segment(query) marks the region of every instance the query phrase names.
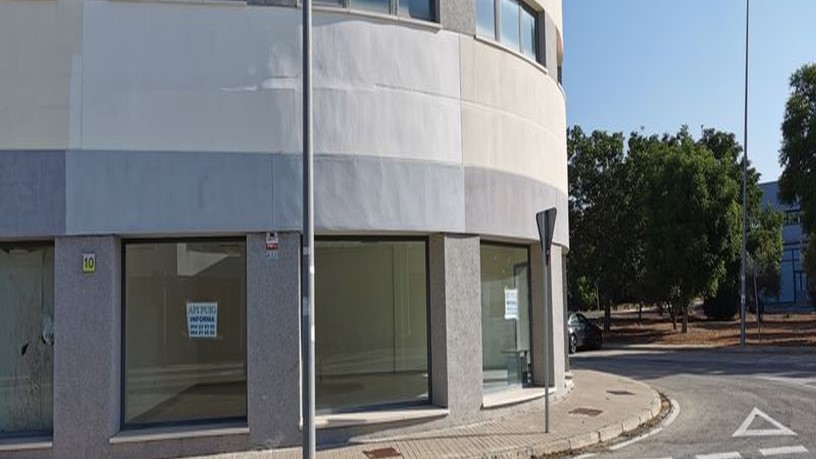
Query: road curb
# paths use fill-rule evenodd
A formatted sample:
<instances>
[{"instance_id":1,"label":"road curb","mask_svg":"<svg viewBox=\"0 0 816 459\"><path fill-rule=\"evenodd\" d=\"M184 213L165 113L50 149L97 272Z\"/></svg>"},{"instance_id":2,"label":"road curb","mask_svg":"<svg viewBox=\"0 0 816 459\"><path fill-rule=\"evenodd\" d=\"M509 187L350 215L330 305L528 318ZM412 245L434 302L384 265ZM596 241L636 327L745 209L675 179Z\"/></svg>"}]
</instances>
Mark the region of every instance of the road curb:
<instances>
[{"instance_id":1,"label":"road curb","mask_svg":"<svg viewBox=\"0 0 816 459\"><path fill-rule=\"evenodd\" d=\"M579 434L567 439L539 443L511 452L496 455L482 456L492 458L504 458L535 457L557 455L573 452L605 442L613 440L625 434L636 430L645 424L653 420L661 414L662 408L662 398L658 392L650 388L653 398L650 408L639 413L628 417L622 421L611 424L589 432Z\"/></svg>"}]
</instances>

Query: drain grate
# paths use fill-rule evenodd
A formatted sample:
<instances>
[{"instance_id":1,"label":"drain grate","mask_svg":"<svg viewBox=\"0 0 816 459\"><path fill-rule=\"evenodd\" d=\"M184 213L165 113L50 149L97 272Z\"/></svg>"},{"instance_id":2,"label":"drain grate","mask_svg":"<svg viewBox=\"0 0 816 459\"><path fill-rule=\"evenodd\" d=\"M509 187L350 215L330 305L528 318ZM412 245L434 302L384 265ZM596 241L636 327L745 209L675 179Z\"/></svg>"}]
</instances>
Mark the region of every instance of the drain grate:
<instances>
[{"instance_id":1,"label":"drain grate","mask_svg":"<svg viewBox=\"0 0 816 459\"><path fill-rule=\"evenodd\" d=\"M595 417L601 414L604 411L600 410L591 408L576 408L569 412L569 414L585 416L591 417Z\"/></svg>"},{"instance_id":2,"label":"drain grate","mask_svg":"<svg viewBox=\"0 0 816 459\"><path fill-rule=\"evenodd\" d=\"M402 454L392 447L382 448L363 452L368 459L381 459L398 457L402 457Z\"/></svg>"},{"instance_id":3,"label":"drain grate","mask_svg":"<svg viewBox=\"0 0 816 459\"><path fill-rule=\"evenodd\" d=\"M628 396L632 396L635 394L627 390L607 390L607 393L614 395L619 395L624 396L622 395Z\"/></svg>"}]
</instances>

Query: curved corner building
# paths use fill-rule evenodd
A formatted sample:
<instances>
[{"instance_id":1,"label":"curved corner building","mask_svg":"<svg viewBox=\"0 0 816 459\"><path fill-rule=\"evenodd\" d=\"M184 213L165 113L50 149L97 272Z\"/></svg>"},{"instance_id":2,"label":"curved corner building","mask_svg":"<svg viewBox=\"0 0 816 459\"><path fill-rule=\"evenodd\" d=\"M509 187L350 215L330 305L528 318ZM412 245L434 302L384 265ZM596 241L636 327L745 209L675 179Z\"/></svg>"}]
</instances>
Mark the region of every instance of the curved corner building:
<instances>
[{"instance_id":1,"label":"curved corner building","mask_svg":"<svg viewBox=\"0 0 816 459\"><path fill-rule=\"evenodd\" d=\"M161 457L292 446L300 442L299 274L301 211L301 12L294 0L0 0L0 209L0 443L9 457ZM565 97L560 82L562 43L561 0L314 0L314 95L317 425L319 443L474 423L541 402L547 382L557 396L565 396L564 259L568 246ZM544 262L534 214L554 206L558 211L549 266Z\"/></svg>"}]
</instances>

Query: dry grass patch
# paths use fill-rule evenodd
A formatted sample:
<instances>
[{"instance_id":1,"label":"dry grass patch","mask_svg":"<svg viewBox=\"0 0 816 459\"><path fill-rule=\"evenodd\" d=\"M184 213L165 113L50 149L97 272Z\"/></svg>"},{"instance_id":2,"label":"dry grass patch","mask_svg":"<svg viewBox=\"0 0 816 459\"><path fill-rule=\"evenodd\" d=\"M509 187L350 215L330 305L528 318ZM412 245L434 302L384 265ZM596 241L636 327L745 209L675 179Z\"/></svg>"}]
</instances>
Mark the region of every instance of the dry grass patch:
<instances>
[{"instance_id":1,"label":"dry grass patch","mask_svg":"<svg viewBox=\"0 0 816 459\"><path fill-rule=\"evenodd\" d=\"M708 321L699 312L691 313L689 320L689 331L685 334L681 333L679 321L677 331L673 330L668 315L661 317L654 311L644 311L642 320L638 322L638 316L636 312L627 311L613 314L612 331L605 334L605 343L630 344L702 345L718 347L739 345L740 329L739 318L728 321ZM802 314L765 314L761 326L761 344L771 346L816 346L816 312ZM748 344L760 344L760 335L755 315L749 313L746 324L746 338Z\"/></svg>"}]
</instances>

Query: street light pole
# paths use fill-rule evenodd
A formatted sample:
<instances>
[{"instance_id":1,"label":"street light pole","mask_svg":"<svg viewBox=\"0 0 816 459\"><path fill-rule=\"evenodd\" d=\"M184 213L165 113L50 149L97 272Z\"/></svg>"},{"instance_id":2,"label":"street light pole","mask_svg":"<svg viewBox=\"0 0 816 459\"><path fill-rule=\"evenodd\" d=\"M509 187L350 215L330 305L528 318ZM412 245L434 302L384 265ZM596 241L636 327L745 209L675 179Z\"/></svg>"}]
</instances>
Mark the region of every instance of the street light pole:
<instances>
[{"instance_id":1,"label":"street light pole","mask_svg":"<svg viewBox=\"0 0 816 459\"><path fill-rule=\"evenodd\" d=\"M312 0L302 0L303 13L302 28L302 52L303 68L302 72L303 112L303 215L301 277L301 328L302 400L301 411L303 428L302 457L306 459L314 459L316 454L315 407L315 363L314 290L314 217L313 156L312 133L313 129L312 80L312 50L311 43L312 21Z\"/></svg>"},{"instance_id":2,"label":"street light pole","mask_svg":"<svg viewBox=\"0 0 816 459\"><path fill-rule=\"evenodd\" d=\"M745 350L746 338L746 266L747 226L747 177L748 145L748 64L749 54L748 55L749 36L750 0L746 0L745 50L744 118L744 138L742 190L742 236L741 259L741 272L740 277L741 287L740 296L741 302L740 345L742 350Z\"/></svg>"}]
</instances>

